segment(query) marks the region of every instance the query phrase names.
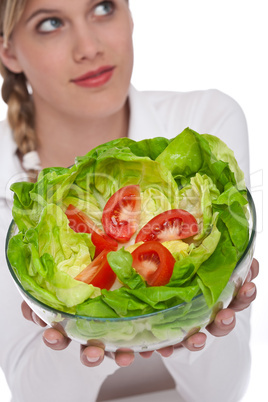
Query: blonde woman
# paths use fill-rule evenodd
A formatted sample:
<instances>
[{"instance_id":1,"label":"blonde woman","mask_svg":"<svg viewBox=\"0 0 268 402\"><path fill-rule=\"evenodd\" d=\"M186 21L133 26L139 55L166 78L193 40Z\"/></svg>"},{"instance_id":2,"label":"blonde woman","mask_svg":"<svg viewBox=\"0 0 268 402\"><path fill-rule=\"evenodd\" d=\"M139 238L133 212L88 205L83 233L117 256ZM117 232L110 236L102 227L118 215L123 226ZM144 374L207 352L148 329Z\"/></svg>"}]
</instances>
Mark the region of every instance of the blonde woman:
<instances>
[{"instance_id":1,"label":"blonde woman","mask_svg":"<svg viewBox=\"0 0 268 402\"><path fill-rule=\"evenodd\" d=\"M162 136L171 138L188 126L200 132L207 132L219 136L233 149L249 183L247 129L243 113L235 101L218 91L184 93L138 92L130 85L133 63L132 39L133 23L127 0L102 1L92 0L0 0L0 48L1 72L3 79L2 96L8 107L8 119L0 124L1 154L0 194L1 200L1 246L3 251L5 237L11 217L8 188L11 183L24 175L30 180L35 180L38 172L41 168L52 166L70 166L77 155L82 155L92 148L106 141L125 136L138 140L145 137ZM54 329L42 329L45 325L30 309L26 304L22 302L23 319L19 311L20 299L8 274L3 256L0 286L2 331L0 337L0 361L12 393L12 402L46 402L52 398L58 401L95 401L104 379L120 366L128 366L134 361L134 353L119 351L112 355L106 355L102 348L94 345L81 348L80 362L78 346ZM175 381L179 398L185 401L201 401L203 397L205 402L238 401L243 395L248 378L250 365L249 334L250 309L246 309L254 299L256 294L255 286L251 281L258 274L258 263L254 260L248 280L242 287L232 305L218 313L213 323L205 331L194 335L181 344L158 351ZM142 357L147 358L153 353L143 353ZM149 361L144 361L144 371L148 367ZM40 324L34 327L28 320ZM236 317L234 312L245 310ZM63 350L59 355L55 350ZM95 367L89 370L84 366ZM44 341L40 340L42 332Z\"/></svg>"}]
</instances>

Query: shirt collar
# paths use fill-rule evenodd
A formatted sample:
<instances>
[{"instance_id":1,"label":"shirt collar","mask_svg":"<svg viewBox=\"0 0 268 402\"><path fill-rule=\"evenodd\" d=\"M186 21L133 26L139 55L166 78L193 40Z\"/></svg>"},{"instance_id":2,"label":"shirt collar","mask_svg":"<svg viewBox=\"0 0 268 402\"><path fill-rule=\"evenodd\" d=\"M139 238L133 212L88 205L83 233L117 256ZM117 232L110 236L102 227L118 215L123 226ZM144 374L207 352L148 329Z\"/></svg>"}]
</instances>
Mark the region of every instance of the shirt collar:
<instances>
[{"instance_id":1,"label":"shirt collar","mask_svg":"<svg viewBox=\"0 0 268 402\"><path fill-rule=\"evenodd\" d=\"M149 99L144 92L137 91L131 84L129 92L130 116L129 130L128 137L136 141L157 137L166 137L167 133L158 118L157 113Z\"/></svg>"}]
</instances>

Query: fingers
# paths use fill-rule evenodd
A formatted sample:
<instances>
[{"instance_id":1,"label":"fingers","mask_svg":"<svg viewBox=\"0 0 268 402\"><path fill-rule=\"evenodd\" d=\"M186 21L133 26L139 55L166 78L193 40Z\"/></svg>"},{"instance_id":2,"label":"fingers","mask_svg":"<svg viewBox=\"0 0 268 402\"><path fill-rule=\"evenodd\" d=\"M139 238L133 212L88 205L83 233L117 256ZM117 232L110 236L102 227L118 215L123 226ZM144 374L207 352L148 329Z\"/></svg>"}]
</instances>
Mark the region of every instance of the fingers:
<instances>
[{"instance_id":1,"label":"fingers","mask_svg":"<svg viewBox=\"0 0 268 402\"><path fill-rule=\"evenodd\" d=\"M21 310L24 317L26 319L33 322L38 325L42 327L45 327L47 324L38 317L32 310L24 300L21 305Z\"/></svg>"},{"instance_id":2,"label":"fingers","mask_svg":"<svg viewBox=\"0 0 268 402\"><path fill-rule=\"evenodd\" d=\"M95 367L101 364L104 359L105 354L104 347L100 344L101 345L96 344L96 345L85 346L81 345L80 352L80 359L82 363L83 364L88 367Z\"/></svg>"},{"instance_id":3,"label":"fingers","mask_svg":"<svg viewBox=\"0 0 268 402\"><path fill-rule=\"evenodd\" d=\"M157 350L158 353L163 357L167 357L171 356L174 350L174 347L172 346L167 346L169 347L165 347Z\"/></svg>"},{"instance_id":4,"label":"fingers","mask_svg":"<svg viewBox=\"0 0 268 402\"><path fill-rule=\"evenodd\" d=\"M30 321L32 321L32 311L30 307L29 307L25 301L24 300L21 304L21 310L24 317L26 319Z\"/></svg>"},{"instance_id":5,"label":"fingers","mask_svg":"<svg viewBox=\"0 0 268 402\"><path fill-rule=\"evenodd\" d=\"M135 356L133 351L129 349L118 349L115 353L115 361L119 367L126 367L130 365L134 362Z\"/></svg>"},{"instance_id":6,"label":"fingers","mask_svg":"<svg viewBox=\"0 0 268 402\"><path fill-rule=\"evenodd\" d=\"M249 306L256 297L257 292L255 284L250 281L254 279L258 276L259 272L259 264L257 260L253 259L249 273L245 282L243 286L239 290L237 295L231 303L230 302L229 308L221 310L216 316L214 322L209 325L207 329L211 334L218 337L226 335L234 329L236 322L235 317L235 313L243 310Z\"/></svg>"},{"instance_id":7,"label":"fingers","mask_svg":"<svg viewBox=\"0 0 268 402\"><path fill-rule=\"evenodd\" d=\"M81 346L81 354L80 356L82 364L88 367L94 367L98 366L103 362L105 355L104 345L98 344L94 345L86 346ZM114 353L106 353L106 355L114 359L117 365L121 367L126 367L133 363L135 357L133 351L128 349L119 349Z\"/></svg>"},{"instance_id":8,"label":"fingers","mask_svg":"<svg viewBox=\"0 0 268 402\"><path fill-rule=\"evenodd\" d=\"M43 332L43 340L46 345L50 348L54 350L62 350L66 348L69 344L71 340L63 335L62 333L55 329L51 328L48 329ZM21 305L21 310L24 317L26 319L33 322L38 325L44 328L47 324L38 317L32 310L24 300Z\"/></svg>"},{"instance_id":9,"label":"fingers","mask_svg":"<svg viewBox=\"0 0 268 402\"><path fill-rule=\"evenodd\" d=\"M229 307L233 309L234 311L238 312L243 310L249 306L256 297L257 293L256 287L254 283L250 282L249 283L245 283L240 289L237 295L231 303Z\"/></svg>"},{"instance_id":10,"label":"fingers","mask_svg":"<svg viewBox=\"0 0 268 402\"><path fill-rule=\"evenodd\" d=\"M198 351L202 350L205 346L207 337L204 333L200 332L197 333L191 336L187 339L185 341L181 342L181 345L191 351Z\"/></svg>"},{"instance_id":11,"label":"fingers","mask_svg":"<svg viewBox=\"0 0 268 402\"><path fill-rule=\"evenodd\" d=\"M202 350L205 346L207 337L206 334L202 333L203 332L199 332L192 335L184 341L178 344L160 349L156 351L163 357L168 357L172 355L175 349L183 347L189 350L190 351L198 351Z\"/></svg>"},{"instance_id":12,"label":"fingers","mask_svg":"<svg viewBox=\"0 0 268 402\"><path fill-rule=\"evenodd\" d=\"M257 277L259 273L259 262L254 258L252 262L249 274L246 280L246 282L250 282L251 281Z\"/></svg>"},{"instance_id":13,"label":"fingers","mask_svg":"<svg viewBox=\"0 0 268 402\"><path fill-rule=\"evenodd\" d=\"M257 290L255 284L251 281L257 277L259 273L259 264L257 260L253 259L251 267L248 275L245 282L239 290L238 293L234 299L231 303L229 307L236 311L236 312L241 311L245 309L253 302L256 297L257 293Z\"/></svg>"},{"instance_id":14,"label":"fingers","mask_svg":"<svg viewBox=\"0 0 268 402\"><path fill-rule=\"evenodd\" d=\"M43 334L43 340L46 345L50 348L54 350L62 350L66 348L69 344L71 341L70 339L66 337L54 328L50 328L46 330L45 330Z\"/></svg>"},{"instance_id":15,"label":"fingers","mask_svg":"<svg viewBox=\"0 0 268 402\"><path fill-rule=\"evenodd\" d=\"M206 328L213 336L218 337L224 336L229 334L234 328L236 323L235 312L230 308L220 310L217 314L214 321L209 325Z\"/></svg>"},{"instance_id":16,"label":"fingers","mask_svg":"<svg viewBox=\"0 0 268 402\"><path fill-rule=\"evenodd\" d=\"M154 352L155 351L148 351L146 352L141 352L139 353L141 357L145 358L146 359L151 357Z\"/></svg>"}]
</instances>

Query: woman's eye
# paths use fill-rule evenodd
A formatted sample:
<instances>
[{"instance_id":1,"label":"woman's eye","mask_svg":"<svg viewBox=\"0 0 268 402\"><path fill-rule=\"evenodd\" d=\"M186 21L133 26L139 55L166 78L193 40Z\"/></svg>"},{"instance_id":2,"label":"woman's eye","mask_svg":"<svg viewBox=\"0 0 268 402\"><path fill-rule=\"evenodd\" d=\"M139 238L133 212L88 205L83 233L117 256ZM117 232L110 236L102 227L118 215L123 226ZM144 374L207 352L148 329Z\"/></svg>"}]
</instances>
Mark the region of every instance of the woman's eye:
<instances>
[{"instance_id":1,"label":"woman's eye","mask_svg":"<svg viewBox=\"0 0 268 402\"><path fill-rule=\"evenodd\" d=\"M103 1L96 6L94 10L94 14L97 16L102 16L112 14L113 10L114 10L114 6L112 1Z\"/></svg>"},{"instance_id":2,"label":"woman's eye","mask_svg":"<svg viewBox=\"0 0 268 402\"><path fill-rule=\"evenodd\" d=\"M38 26L38 30L45 33L47 32L51 32L55 30L60 28L62 25L62 23L60 19L56 18L50 18L41 22Z\"/></svg>"}]
</instances>

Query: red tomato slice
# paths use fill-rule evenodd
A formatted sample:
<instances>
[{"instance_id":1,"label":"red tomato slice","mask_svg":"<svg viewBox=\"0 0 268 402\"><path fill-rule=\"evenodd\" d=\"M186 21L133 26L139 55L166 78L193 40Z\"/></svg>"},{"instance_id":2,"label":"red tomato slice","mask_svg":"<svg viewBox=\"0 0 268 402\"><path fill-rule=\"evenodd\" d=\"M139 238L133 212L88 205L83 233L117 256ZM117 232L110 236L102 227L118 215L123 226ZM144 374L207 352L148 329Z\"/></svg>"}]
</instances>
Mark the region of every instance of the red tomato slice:
<instances>
[{"instance_id":1,"label":"red tomato slice","mask_svg":"<svg viewBox=\"0 0 268 402\"><path fill-rule=\"evenodd\" d=\"M93 231L91 238L92 242L95 246L95 253L94 258L95 258L104 250L112 251L116 251L118 249L118 245L117 241L113 239L104 233L98 234L100 233L94 232Z\"/></svg>"},{"instance_id":2,"label":"red tomato slice","mask_svg":"<svg viewBox=\"0 0 268 402\"><path fill-rule=\"evenodd\" d=\"M140 189L138 185L130 185L122 188L113 194L107 202L103 210L102 221L103 227L107 235L122 243L128 242L137 229L141 210Z\"/></svg>"},{"instance_id":3,"label":"red tomato slice","mask_svg":"<svg viewBox=\"0 0 268 402\"><path fill-rule=\"evenodd\" d=\"M77 233L92 233L91 239L96 248L94 257L96 258L103 250L114 251L118 249L118 244L115 240L108 236L100 230L88 216L77 208L70 204L65 212L69 220L70 227Z\"/></svg>"},{"instance_id":4,"label":"red tomato slice","mask_svg":"<svg viewBox=\"0 0 268 402\"><path fill-rule=\"evenodd\" d=\"M132 266L146 281L149 286L164 286L169 282L172 275L174 266L175 260L170 251L159 242L155 241L149 241L144 243L138 247L132 252L133 262Z\"/></svg>"},{"instance_id":5,"label":"red tomato slice","mask_svg":"<svg viewBox=\"0 0 268 402\"><path fill-rule=\"evenodd\" d=\"M102 289L106 289L109 290L112 286L116 278L116 275L110 266L107 259L107 255L109 251L103 250L86 268L75 277L75 279Z\"/></svg>"},{"instance_id":6,"label":"red tomato slice","mask_svg":"<svg viewBox=\"0 0 268 402\"><path fill-rule=\"evenodd\" d=\"M151 240L162 242L166 241L182 239L190 237L198 233L198 225L196 220L193 215L186 211L181 209L174 209L162 213L158 215L152 219L141 229L136 238L136 243L141 242L153 241Z\"/></svg>"},{"instance_id":7,"label":"red tomato slice","mask_svg":"<svg viewBox=\"0 0 268 402\"><path fill-rule=\"evenodd\" d=\"M67 215L71 229L78 233L93 233L93 231L101 232L90 218L83 212L71 204L70 204L66 210L65 213Z\"/></svg>"}]
</instances>

